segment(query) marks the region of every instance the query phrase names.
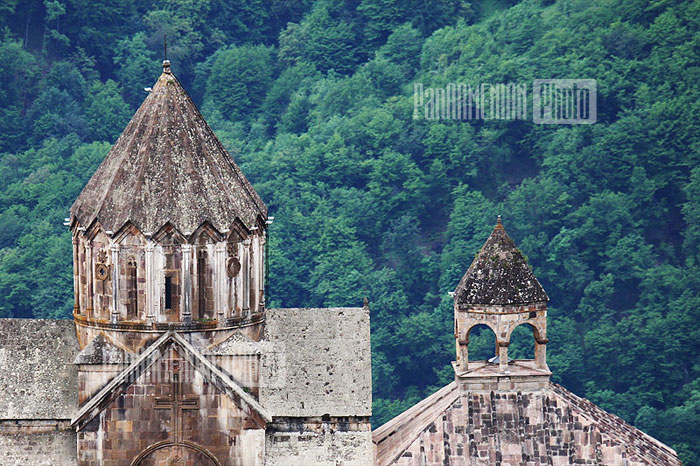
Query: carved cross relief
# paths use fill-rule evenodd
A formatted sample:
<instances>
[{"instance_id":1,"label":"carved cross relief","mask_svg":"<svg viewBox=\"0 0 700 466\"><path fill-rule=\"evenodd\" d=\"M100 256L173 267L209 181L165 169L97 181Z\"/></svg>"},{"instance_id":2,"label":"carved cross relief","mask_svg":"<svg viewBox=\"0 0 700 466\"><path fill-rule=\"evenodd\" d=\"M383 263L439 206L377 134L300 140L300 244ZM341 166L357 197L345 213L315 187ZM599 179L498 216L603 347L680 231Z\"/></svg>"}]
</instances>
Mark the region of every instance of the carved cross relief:
<instances>
[{"instance_id":1,"label":"carved cross relief","mask_svg":"<svg viewBox=\"0 0 700 466\"><path fill-rule=\"evenodd\" d=\"M171 392L170 397L156 397L155 402L155 409L171 409L171 417L173 424L174 442L178 443L183 440L182 423L182 411L187 410L199 410L199 396L188 397L183 394L182 383L180 379L180 361L174 359L173 364L173 372Z\"/></svg>"}]
</instances>

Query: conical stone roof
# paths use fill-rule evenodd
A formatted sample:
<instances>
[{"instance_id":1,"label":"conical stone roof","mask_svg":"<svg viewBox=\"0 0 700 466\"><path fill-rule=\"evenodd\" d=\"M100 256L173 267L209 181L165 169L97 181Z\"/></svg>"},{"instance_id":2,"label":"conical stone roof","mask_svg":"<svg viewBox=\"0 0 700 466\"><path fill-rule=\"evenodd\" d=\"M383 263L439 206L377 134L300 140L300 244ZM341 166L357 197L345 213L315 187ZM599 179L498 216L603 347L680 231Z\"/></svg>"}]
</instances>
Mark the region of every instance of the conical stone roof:
<instances>
[{"instance_id":1,"label":"conical stone roof","mask_svg":"<svg viewBox=\"0 0 700 466\"><path fill-rule=\"evenodd\" d=\"M97 220L106 231L116 232L129 221L145 234L154 234L168 222L184 235L190 234L207 221L220 232L228 230L237 218L249 228L254 226L258 218L267 219L266 206L216 137L182 86L172 73L166 60L162 74L143 103L71 208L71 219L86 227Z\"/></svg>"},{"instance_id":2,"label":"conical stone roof","mask_svg":"<svg viewBox=\"0 0 700 466\"><path fill-rule=\"evenodd\" d=\"M499 216L497 224L493 231L461 280L455 291L455 298L458 304L468 305L472 304L493 305L517 305L549 301L548 296L534 275L525 258L505 231Z\"/></svg>"}]
</instances>

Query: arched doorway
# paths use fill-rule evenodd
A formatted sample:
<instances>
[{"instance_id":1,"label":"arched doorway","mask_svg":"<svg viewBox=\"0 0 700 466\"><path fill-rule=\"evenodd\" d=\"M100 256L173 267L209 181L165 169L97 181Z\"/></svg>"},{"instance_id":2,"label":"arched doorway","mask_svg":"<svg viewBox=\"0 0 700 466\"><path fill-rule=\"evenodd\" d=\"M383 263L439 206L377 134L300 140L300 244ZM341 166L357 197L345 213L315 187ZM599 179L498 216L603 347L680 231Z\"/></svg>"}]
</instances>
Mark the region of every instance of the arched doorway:
<instances>
[{"instance_id":1,"label":"arched doorway","mask_svg":"<svg viewBox=\"0 0 700 466\"><path fill-rule=\"evenodd\" d=\"M174 443L170 442L162 442L149 447L141 453L132 461L131 466L184 466L188 465L207 466L222 466L219 462L213 455L203 448L193 443L189 442Z\"/></svg>"}]
</instances>

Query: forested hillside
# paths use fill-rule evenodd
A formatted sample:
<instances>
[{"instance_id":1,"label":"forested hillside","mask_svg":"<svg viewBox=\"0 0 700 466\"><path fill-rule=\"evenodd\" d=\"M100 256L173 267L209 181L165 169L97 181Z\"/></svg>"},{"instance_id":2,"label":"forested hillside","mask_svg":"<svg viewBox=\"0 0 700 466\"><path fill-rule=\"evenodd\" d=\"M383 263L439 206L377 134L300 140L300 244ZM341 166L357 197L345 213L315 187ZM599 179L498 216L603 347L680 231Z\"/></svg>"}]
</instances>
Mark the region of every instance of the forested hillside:
<instances>
[{"instance_id":1,"label":"forested hillside","mask_svg":"<svg viewBox=\"0 0 700 466\"><path fill-rule=\"evenodd\" d=\"M159 75L165 33L173 69L276 218L270 230L270 305L275 306L358 306L366 294L371 302L375 427L451 380L453 352L451 292L493 227L498 212L550 296L548 361L555 381L615 413L678 450L687 465L700 465L700 195L700 3L689 0L432 1L366 0L323 1L199 0L2 0L0 14L0 317L70 317L72 307L71 238L62 223L69 207ZM598 80L598 123L589 126L536 125L529 121L430 121L413 118L413 82L425 85L531 82L535 78L588 78ZM473 336L469 352L487 357L493 352L493 336ZM532 351L531 335L520 334L510 353L521 357Z\"/></svg>"}]
</instances>

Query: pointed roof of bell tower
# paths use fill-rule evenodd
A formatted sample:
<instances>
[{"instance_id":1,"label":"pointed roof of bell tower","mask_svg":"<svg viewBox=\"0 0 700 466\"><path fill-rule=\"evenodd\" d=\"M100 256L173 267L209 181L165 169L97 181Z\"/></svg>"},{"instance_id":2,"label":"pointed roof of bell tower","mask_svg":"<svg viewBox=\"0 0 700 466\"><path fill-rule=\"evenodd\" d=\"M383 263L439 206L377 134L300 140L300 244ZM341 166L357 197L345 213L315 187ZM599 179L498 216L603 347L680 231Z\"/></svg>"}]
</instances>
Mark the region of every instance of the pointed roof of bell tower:
<instances>
[{"instance_id":1,"label":"pointed roof of bell tower","mask_svg":"<svg viewBox=\"0 0 700 466\"><path fill-rule=\"evenodd\" d=\"M220 232L228 230L237 217L249 228L253 227L258 219L267 219L266 206L212 131L180 83L170 70L170 63L166 59L163 63L163 72L145 100L71 208L71 216L85 228L97 220L106 231L116 232L129 221L144 233L152 235L168 223L187 236L207 221Z\"/></svg>"},{"instance_id":2,"label":"pointed roof of bell tower","mask_svg":"<svg viewBox=\"0 0 700 466\"><path fill-rule=\"evenodd\" d=\"M525 258L516 246L503 227L500 216L498 216L497 225L477 255L455 290L455 299L458 304L505 305L515 305L549 301L548 296L534 275Z\"/></svg>"}]
</instances>

